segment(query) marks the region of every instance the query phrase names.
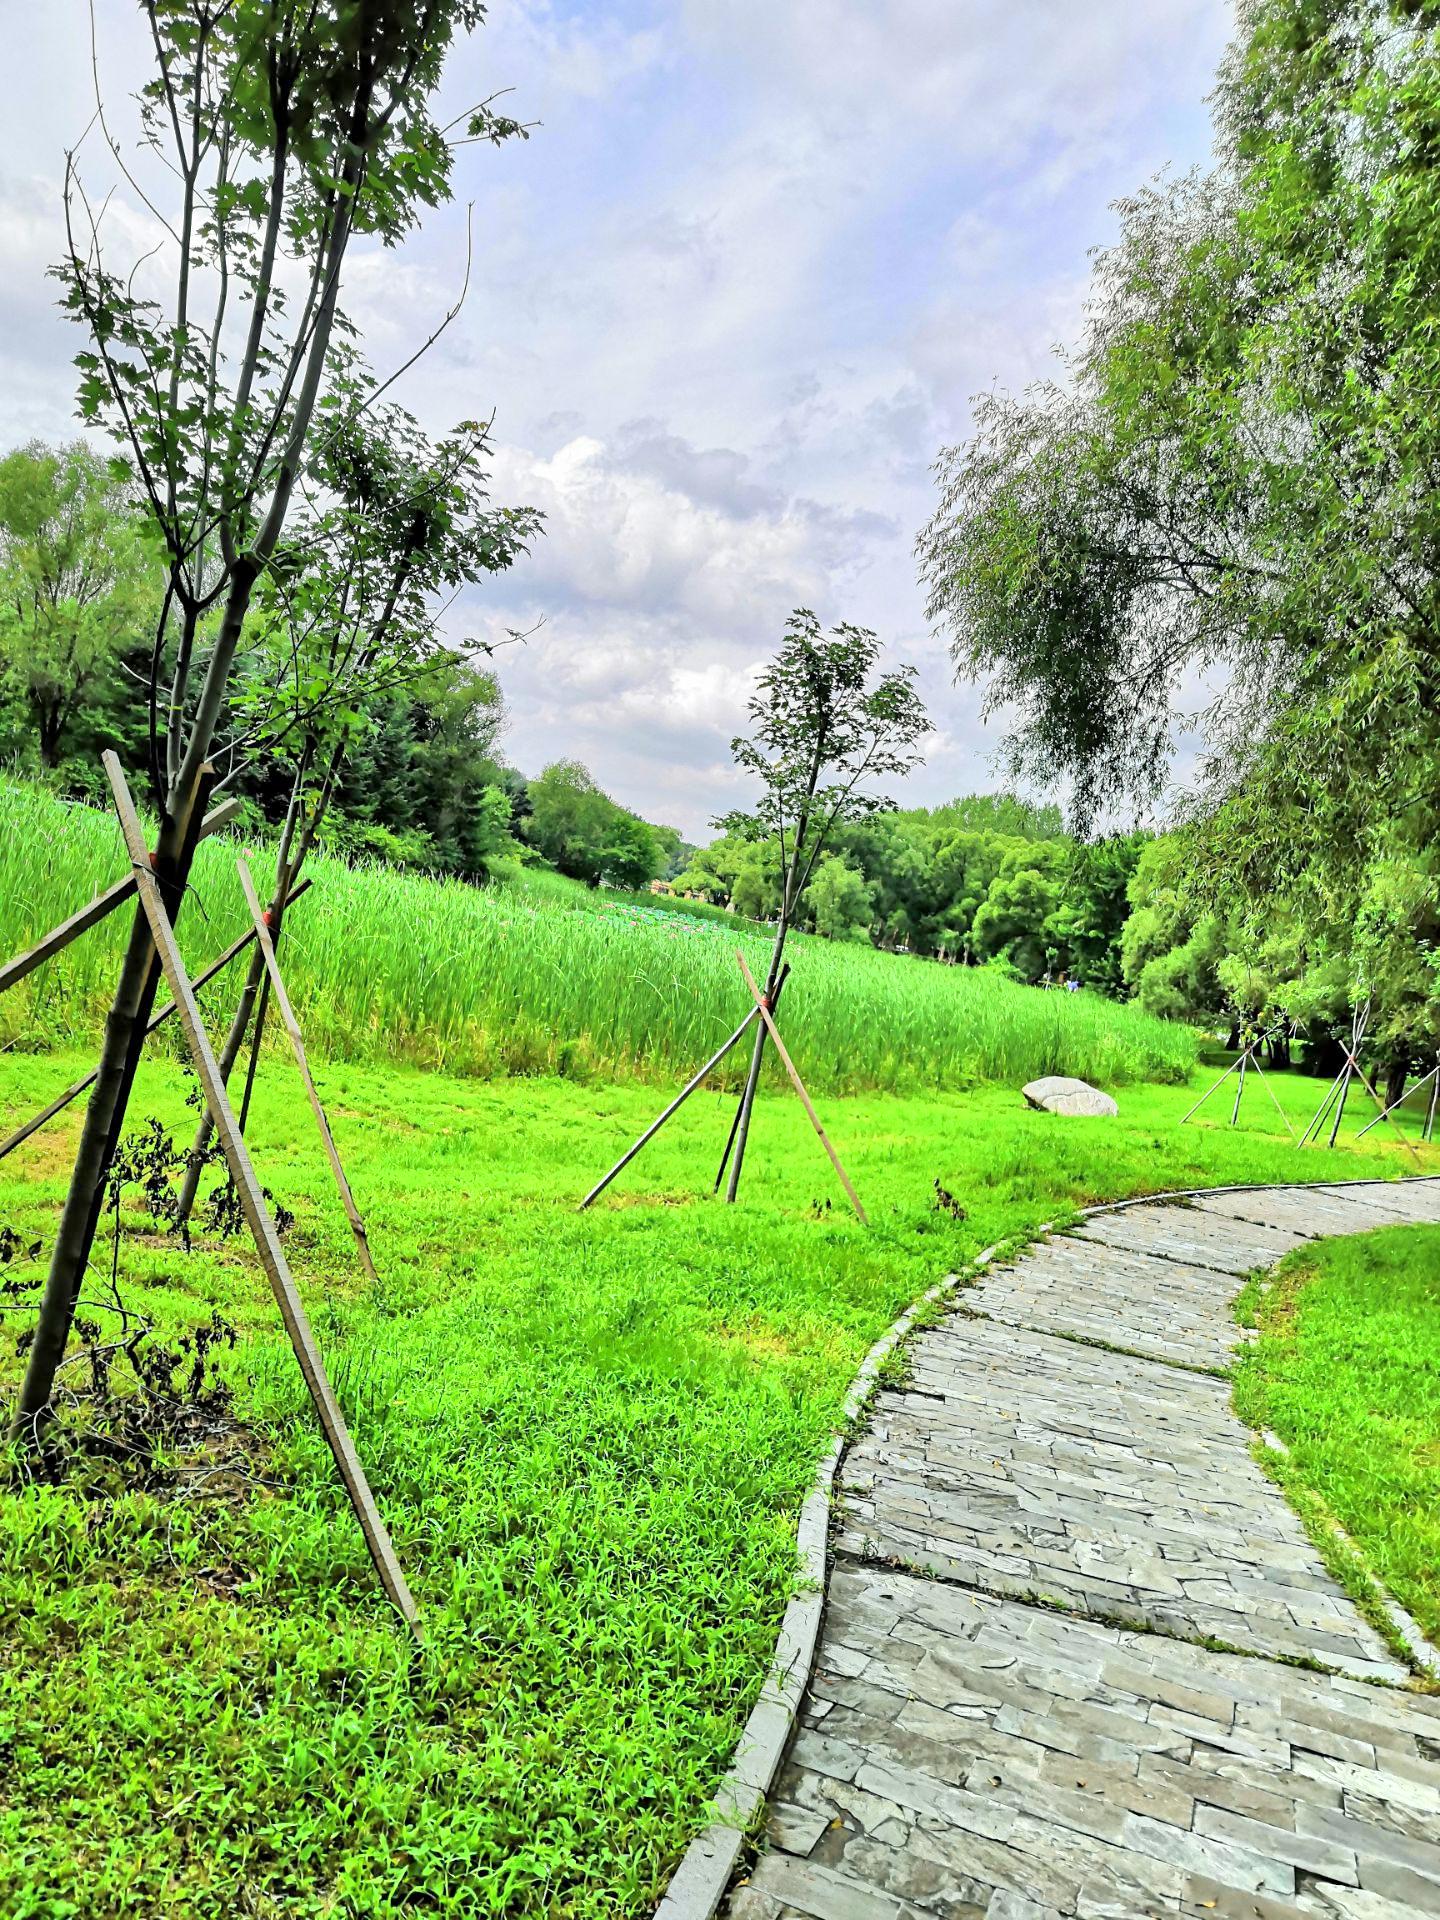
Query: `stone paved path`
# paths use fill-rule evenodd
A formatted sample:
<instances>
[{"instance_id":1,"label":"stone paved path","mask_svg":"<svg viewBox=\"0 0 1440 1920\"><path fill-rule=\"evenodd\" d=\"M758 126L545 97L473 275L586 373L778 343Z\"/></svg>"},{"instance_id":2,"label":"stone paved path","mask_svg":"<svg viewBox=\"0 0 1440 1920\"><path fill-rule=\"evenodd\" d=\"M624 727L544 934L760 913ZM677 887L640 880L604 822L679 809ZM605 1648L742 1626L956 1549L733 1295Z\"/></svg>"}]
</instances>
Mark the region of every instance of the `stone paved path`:
<instances>
[{"instance_id":1,"label":"stone paved path","mask_svg":"<svg viewBox=\"0 0 1440 1920\"><path fill-rule=\"evenodd\" d=\"M1229 1310L1241 1276L1312 1238L1440 1216L1440 1181L1211 1195L1195 1204L1148 1203L1103 1214L990 1275L943 1324L914 1341L907 1387L882 1393L844 1465L822 1646L796 1738L769 1808L767 1848L727 1908L732 1920L1099 1920L1150 1915L1337 1916L1374 1920L1440 1914L1440 1700L1407 1690L1408 1675L1330 1577L1283 1498L1254 1462L1222 1372L1239 1335Z\"/></svg>"}]
</instances>

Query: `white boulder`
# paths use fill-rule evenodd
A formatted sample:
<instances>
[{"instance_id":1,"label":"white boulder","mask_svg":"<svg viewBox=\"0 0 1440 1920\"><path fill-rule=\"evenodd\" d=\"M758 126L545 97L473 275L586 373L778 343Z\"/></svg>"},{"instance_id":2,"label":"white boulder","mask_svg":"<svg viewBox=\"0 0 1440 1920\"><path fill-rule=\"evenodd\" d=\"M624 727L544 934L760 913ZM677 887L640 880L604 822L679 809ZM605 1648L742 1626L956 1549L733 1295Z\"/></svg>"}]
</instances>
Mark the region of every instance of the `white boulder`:
<instances>
[{"instance_id":1,"label":"white boulder","mask_svg":"<svg viewBox=\"0 0 1440 1920\"><path fill-rule=\"evenodd\" d=\"M1033 1107L1043 1111L1070 1116L1114 1116L1118 1114L1118 1106L1114 1099L1081 1080L1062 1076L1045 1076L1023 1087L1023 1097Z\"/></svg>"}]
</instances>

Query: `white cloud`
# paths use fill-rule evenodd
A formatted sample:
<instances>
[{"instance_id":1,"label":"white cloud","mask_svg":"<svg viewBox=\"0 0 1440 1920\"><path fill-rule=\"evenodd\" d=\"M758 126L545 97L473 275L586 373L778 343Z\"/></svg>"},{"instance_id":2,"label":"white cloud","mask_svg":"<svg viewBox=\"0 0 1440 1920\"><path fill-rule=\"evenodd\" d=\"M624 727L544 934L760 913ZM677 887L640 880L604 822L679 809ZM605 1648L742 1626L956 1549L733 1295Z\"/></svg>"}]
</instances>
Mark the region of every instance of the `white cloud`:
<instances>
[{"instance_id":1,"label":"white cloud","mask_svg":"<svg viewBox=\"0 0 1440 1920\"><path fill-rule=\"evenodd\" d=\"M462 315L396 392L433 429L496 412L495 500L539 505L549 518L531 558L454 609L455 638L546 620L531 644L499 655L516 762L528 768L577 754L624 800L694 831L739 797L727 753L754 676L794 604L873 626L920 674L938 731L909 795L932 801L990 778L977 690L953 687L943 646L926 631L911 544L933 501L929 467L940 446L964 436L972 393L1045 374L1052 343L1073 334L1085 285L1087 247L1111 230L1106 204L1164 163L1193 164L1209 143L1202 109L1227 15L1225 0L1092 0L1085 8L1025 0L492 0L489 26L454 57L444 92L451 113L507 84L506 110L539 122L529 143L462 151L455 195L402 249L356 248L344 296L382 373L402 361L452 303L465 265L466 202L474 202L472 287ZM91 113L84 0L61 0L35 17L24 61L12 62L0 155L0 439L68 430L74 340L52 306L63 154ZM118 110L145 70L142 28L128 0L96 0L108 97Z\"/></svg>"}]
</instances>

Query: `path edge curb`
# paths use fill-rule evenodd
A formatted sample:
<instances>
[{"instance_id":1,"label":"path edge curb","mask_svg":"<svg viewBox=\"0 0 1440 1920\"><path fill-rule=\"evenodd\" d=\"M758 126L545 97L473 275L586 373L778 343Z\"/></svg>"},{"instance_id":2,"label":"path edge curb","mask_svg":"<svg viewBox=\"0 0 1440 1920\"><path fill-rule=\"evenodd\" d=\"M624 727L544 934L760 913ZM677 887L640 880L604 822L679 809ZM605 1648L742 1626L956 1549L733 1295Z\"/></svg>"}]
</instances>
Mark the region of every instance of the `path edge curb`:
<instances>
[{"instance_id":1,"label":"path edge curb","mask_svg":"<svg viewBox=\"0 0 1440 1920\"><path fill-rule=\"evenodd\" d=\"M816 1471L796 1524L800 1584L784 1611L766 1681L738 1739L734 1758L714 1796L712 1818L690 1842L655 1909L652 1920L712 1920L728 1889L748 1831L766 1802L784 1756L812 1673L828 1585L828 1538L831 1495L851 1429L866 1407L885 1358L903 1341L925 1308L964 1288L1013 1242L996 1242L925 1291L873 1344L851 1383L837 1427ZM1440 1182L1440 1175L1403 1176L1389 1183L1379 1178L1233 1184L1136 1195L1075 1210L1078 1221L1136 1206L1235 1193L1392 1184L1399 1187ZM1060 1229L1046 1221L1025 1238L1029 1245Z\"/></svg>"},{"instance_id":2,"label":"path edge curb","mask_svg":"<svg viewBox=\"0 0 1440 1920\"><path fill-rule=\"evenodd\" d=\"M797 1527L800 1586L786 1606L766 1682L737 1742L735 1758L715 1794L713 1818L688 1846L655 1912L654 1920L711 1920L728 1888L749 1827L764 1806L786 1750L813 1667L827 1590L830 1503L835 1477L848 1443L848 1431L865 1409L885 1358L906 1337L922 1310L960 1288L995 1257L1002 1244L997 1242L923 1293L874 1343L851 1382L837 1428L820 1462L801 1510Z\"/></svg>"}]
</instances>

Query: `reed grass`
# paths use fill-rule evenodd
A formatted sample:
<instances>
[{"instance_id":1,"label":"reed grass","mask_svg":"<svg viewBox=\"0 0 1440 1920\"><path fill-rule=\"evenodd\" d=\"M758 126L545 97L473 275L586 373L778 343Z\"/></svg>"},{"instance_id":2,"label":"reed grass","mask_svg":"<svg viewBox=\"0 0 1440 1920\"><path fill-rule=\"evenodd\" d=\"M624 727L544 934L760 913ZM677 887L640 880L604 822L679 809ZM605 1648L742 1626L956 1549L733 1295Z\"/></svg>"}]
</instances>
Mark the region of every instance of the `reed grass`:
<instances>
[{"instance_id":1,"label":"reed grass","mask_svg":"<svg viewBox=\"0 0 1440 1920\"><path fill-rule=\"evenodd\" d=\"M309 869L315 886L287 924L282 961L308 1044L320 1055L360 1062L416 1064L464 1075L553 1074L576 1080L670 1079L714 1050L750 1006L734 955L738 945L758 973L768 957L769 931L714 910L694 913L529 872L489 889L317 856ZM783 1015L791 1049L816 1092L922 1091L1066 1072L1106 1085L1183 1079L1195 1059L1191 1032L1094 995L1043 993L984 969L965 969L797 935ZM120 839L110 815L18 782L0 783L0 954L18 953L125 871ZM39 1051L98 1036L130 921L123 909L0 999L0 1045ZM221 834L201 845L179 932L195 970L247 925L235 864L239 843ZM232 972L206 991L212 1017L223 1022L238 986ZM257 876L264 873L265 849L254 848Z\"/></svg>"}]
</instances>

